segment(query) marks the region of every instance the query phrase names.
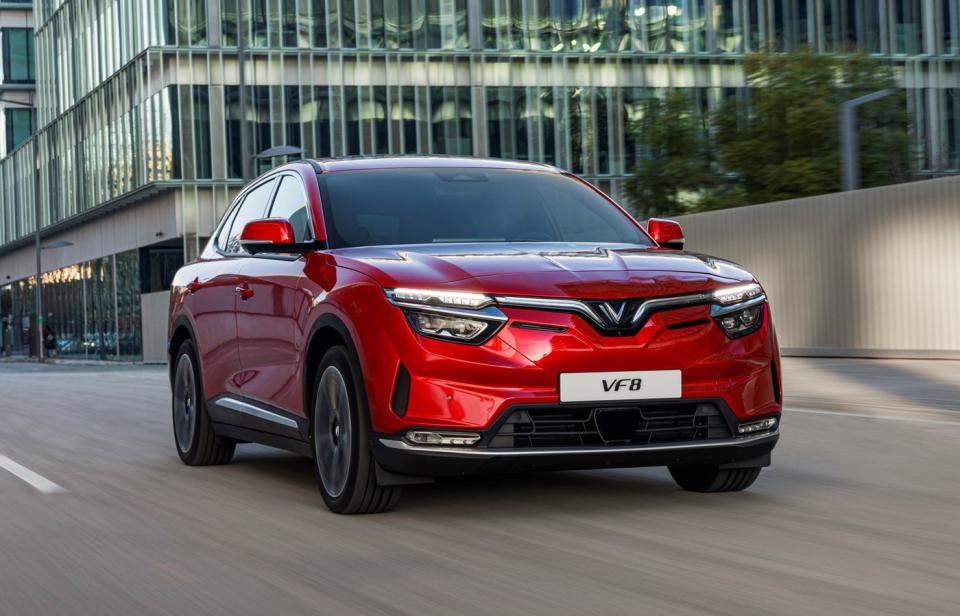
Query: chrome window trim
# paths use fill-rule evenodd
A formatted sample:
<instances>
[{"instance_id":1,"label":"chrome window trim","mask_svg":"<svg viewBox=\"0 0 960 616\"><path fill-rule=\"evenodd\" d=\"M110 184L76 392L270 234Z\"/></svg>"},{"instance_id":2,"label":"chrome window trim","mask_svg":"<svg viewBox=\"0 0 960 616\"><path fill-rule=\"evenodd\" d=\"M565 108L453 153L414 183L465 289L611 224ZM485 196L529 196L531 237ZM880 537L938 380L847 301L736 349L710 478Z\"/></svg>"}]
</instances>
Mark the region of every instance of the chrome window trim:
<instances>
[{"instance_id":1,"label":"chrome window trim","mask_svg":"<svg viewBox=\"0 0 960 616\"><path fill-rule=\"evenodd\" d=\"M267 421L295 429L299 428L298 423L292 419L267 410L246 402L230 397L223 397L215 402L221 406L230 410L258 418Z\"/></svg>"},{"instance_id":2,"label":"chrome window trim","mask_svg":"<svg viewBox=\"0 0 960 616\"><path fill-rule=\"evenodd\" d=\"M639 453L713 448L717 447L750 445L778 438L779 430L750 436L688 443L654 445L562 448L525 449L495 448L476 448L464 447L460 448L413 445L403 440L380 437L379 442L386 447L414 454L440 454L458 457L498 458L507 457L528 457L566 455Z\"/></svg>"}]
</instances>

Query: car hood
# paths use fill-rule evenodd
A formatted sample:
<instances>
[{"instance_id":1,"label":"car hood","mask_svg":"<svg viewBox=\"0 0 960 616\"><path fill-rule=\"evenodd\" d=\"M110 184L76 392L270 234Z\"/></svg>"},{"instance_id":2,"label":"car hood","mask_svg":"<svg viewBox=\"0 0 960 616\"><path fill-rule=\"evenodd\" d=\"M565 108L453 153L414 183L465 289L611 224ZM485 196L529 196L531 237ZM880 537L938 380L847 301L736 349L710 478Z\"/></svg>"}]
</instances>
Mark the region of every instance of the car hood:
<instances>
[{"instance_id":1,"label":"car hood","mask_svg":"<svg viewBox=\"0 0 960 616\"><path fill-rule=\"evenodd\" d=\"M753 281L752 275L741 267L728 261L691 253L630 245L581 243L471 243L365 247L338 249L331 252L339 266L357 270L373 278L385 288L408 287L457 289L494 294L581 298L618 298L683 294L696 292L728 284Z\"/></svg>"}]
</instances>

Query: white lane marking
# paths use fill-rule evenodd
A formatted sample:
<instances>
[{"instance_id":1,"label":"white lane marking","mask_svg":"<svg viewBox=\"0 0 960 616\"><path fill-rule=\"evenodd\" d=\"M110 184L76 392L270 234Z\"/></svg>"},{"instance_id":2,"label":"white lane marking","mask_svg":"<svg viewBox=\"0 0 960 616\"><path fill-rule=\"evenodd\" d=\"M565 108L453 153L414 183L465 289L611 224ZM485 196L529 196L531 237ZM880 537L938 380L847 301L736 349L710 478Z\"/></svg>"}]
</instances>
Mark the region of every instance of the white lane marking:
<instances>
[{"instance_id":1,"label":"white lane marking","mask_svg":"<svg viewBox=\"0 0 960 616\"><path fill-rule=\"evenodd\" d=\"M0 467L27 483L40 492L44 494L53 494L67 492L64 488L57 484L36 473L0 453Z\"/></svg>"},{"instance_id":2,"label":"white lane marking","mask_svg":"<svg viewBox=\"0 0 960 616\"><path fill-rule=\"evenodd\" d=\"M948 425L960 427L960 420L954 421L946 421L922 418L920 417L896 416L885 414L874 414L823 410L803 408L796 408L788 407L784 409L791 413L798 413L822 415L886 420L941 425Z\"/></svg>"}]
</instances>

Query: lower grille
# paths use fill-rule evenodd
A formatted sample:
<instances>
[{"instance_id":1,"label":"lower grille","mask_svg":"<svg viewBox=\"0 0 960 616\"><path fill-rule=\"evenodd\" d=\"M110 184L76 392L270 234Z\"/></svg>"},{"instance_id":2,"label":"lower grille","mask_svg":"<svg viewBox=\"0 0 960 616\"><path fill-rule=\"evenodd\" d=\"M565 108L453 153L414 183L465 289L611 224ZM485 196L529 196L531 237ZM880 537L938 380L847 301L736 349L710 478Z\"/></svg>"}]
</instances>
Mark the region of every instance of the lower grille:
<instances>
[{"instance_id":1,"label":"lower grille","mask_svg":"<svg viewBox=\"0 0 960 616\"><path fill-rule=\"evenodd\" d=\"M681 443L730 438L732 434L721 410L714 404L702 402L691 402L609 407L576 406L524 408L512 411L488 445L493 448L520 448L639 445L671 443Z\"/></svg>"}]
</instances>

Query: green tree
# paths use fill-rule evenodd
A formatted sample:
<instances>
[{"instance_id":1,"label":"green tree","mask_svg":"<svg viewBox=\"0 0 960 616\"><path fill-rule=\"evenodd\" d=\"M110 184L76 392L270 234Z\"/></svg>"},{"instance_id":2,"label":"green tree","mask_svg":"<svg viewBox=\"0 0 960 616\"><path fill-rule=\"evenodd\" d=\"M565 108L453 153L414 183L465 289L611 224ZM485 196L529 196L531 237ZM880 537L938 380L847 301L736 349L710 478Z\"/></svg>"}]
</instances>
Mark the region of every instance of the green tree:
<instances>
[{"instance_id":1,"label":"green tree","mask_svg":"<svg viewBox=\"0 0 960 616\"><path fill-rule=\"evenodd\" d=\"M713 180L708 152L706 118L697 111L689 95L678 90L670 90L663 99L651 98L643 103L641 116L628 127L637 137L644 154L626 185L635 213L641 217L696 211L703 191Z\"/></svg>"},{"instance_id":2,"label":"green tree","mask_svg":"<svg viewBox=\"0 0 960 616\"><path fill-rule=\"evenodd\" d=\"M626 185L638 216L683 213L809 196L838 191L841 187L839 142L839 105L844 101L885 88L896 88L894 69L866 55L833 55L802 52L789 54L751 54L743 60L747 88L742 96L727 100L711 117L698 112L691 98L681 90L671 90L662 100L650 99L644 106L642 116L630 126L644 154ZM909 180L908 114L903 90L858 108L859 159L861 186L870 187Z\"/></svg>"},{"instance_id":3,"label":"green tree","mask_svg":"<svg viewBox=\"0 0 960 616\"><path fill-rule=\"evenodd\" d=\"M803 52L790 54L756 54L745 57L744 70L749 89L746 99L728 101L713 118L718 147L717 156L722 168L738 177L748 202L760 203L839 191L841 183L838 135L840 102L880 89L896 87L892 69L863 55L839 56ZM907 116L902 93L859 108L861 186L873 186L907 180Z\"/></svg>"}]
</instances>

